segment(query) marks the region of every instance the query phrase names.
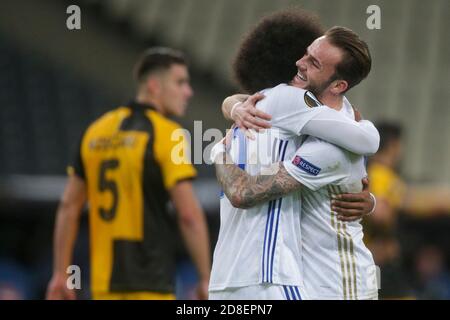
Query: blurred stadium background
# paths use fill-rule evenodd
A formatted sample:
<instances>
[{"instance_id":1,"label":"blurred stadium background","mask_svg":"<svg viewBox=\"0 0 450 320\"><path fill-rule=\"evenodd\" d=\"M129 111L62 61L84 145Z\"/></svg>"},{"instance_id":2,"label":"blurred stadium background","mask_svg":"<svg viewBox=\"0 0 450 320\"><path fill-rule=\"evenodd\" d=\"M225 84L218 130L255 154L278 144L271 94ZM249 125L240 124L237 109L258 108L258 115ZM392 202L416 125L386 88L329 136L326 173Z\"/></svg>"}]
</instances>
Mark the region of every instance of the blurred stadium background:
<instances>
[{"instance_id":1,"label":"blurred stadium background","mask_svg":"<svg viewBox=\"0 0 450 320\"><path fill-rule=\"evenodd\" d=\"M2 0L0 6L0 298L40 299L44 297L46 285L51 275L53 222L57 204L65 182L65 168L83 129L93 120L107 110L133 98L134 86L130 70L141 51L148 46L165 45L184 50L191 63L192 84L196 94L190 104L188 116L180 121L187 129L193 130L193 121L202 120L203 130L211 128L225 129L228 125L223 121L220 108L223 98L237 90L231 75L231 60L244 34L265 14L294 5L316 12L325 26L344 25L358 32L369 44L374 62L370 77L350 93L350 100L371 120L387 119L399 122L405 130L404 156L400 168L401 176L410 183L450 186L450 42L447 34L450 29L450 2L446 0L337 0L293 0L107 0L64 1L58 0ZM410 288L411 295L420 298L450 298L450 214L431 217L414 217L405 213L399 214L398 233L401 250L401 270ZM219 223L217 195L219 191L212 166L198 165L200 176L196 183L197 192L207 213L213 246L216 240ZM88 244L87 221L84 217L74 260L83 269L83 288L78 296L88 299ZM180 247L179 297L189 297L194 275ZM79 4L82 14L82 30L72 32L66 28L66 7L71 4ZM381 6L382 30L368 30L366 9L371 3ZM438 287L425 283L439 273Z\"/></svg>"}]
</instances>

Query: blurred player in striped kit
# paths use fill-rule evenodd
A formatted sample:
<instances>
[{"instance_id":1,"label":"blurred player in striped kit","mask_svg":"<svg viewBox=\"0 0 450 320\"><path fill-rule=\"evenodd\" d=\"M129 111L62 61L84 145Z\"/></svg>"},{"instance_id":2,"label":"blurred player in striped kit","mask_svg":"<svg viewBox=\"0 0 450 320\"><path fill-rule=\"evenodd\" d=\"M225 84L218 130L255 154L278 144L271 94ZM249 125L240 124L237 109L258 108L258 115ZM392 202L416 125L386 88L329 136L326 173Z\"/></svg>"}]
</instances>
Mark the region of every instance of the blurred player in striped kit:
<instances>
[{"instance_id":1,"label":"blurred player in striped kit","mask_svg":"<svg viewBox=\"0 0 450 320\"><path fill-rule=\"evenodd\" d=\"M189 75L186 60L181 52L168 48L157 47L147 50L135 65L135 76L138 87L135 99L126 105L115 108L98 119L84 132L75 157L68 170L69 178L58 210L54 238L54 269L47 293L47 299L75 299L75 292L66 287L66 268L70 265L81 212L86 202L89 202L90 250L91 264L91 289L93 299L110 300L126 299L141 300L158 300L175 299L176 227L180 227L180 232L199 274L198 298L206 299L210 268L208 231L203 211L198 203L191 181L197 174L189 159L177 162L172 157L172 150L179 143L171 138L174 131L181 127L167 116L183 116L189 100L193 93L189 82ZM176 218L169 214L167 204L171 200L177 212Z\"/></svg>"}]
</instances>

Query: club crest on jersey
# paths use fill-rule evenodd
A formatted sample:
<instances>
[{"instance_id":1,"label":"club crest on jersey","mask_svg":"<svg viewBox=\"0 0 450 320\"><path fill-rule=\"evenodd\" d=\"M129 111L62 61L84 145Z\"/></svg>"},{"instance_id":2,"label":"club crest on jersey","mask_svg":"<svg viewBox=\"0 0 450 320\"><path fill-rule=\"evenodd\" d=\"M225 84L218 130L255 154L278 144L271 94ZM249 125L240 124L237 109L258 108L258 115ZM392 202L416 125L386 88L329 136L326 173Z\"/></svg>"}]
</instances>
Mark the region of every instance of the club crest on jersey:
<instances>
[{"instance_id":1,"label":"club crest on jersey","mask_svg":"<svg viewBox=\"0 0 450 320\"><path fill-rule=\"evenodd\" d=\"M314 165L297 155L293 160L292 163L297 167L306 172L315 176L317 176L320 172L321 170L322 169Z\"/></svg>"},{"instance_id":2,"label":"club crest on jersey","mask_svg":"<svg viewBox=\"0 0 450 320\"><path fill-rule=\"evenodd\" d=\"M316 107L321 105L321 104L311 91L306 91L304 95L304 100L307 106L308 106L311 108Z\"/></svg>"}]
</instances>

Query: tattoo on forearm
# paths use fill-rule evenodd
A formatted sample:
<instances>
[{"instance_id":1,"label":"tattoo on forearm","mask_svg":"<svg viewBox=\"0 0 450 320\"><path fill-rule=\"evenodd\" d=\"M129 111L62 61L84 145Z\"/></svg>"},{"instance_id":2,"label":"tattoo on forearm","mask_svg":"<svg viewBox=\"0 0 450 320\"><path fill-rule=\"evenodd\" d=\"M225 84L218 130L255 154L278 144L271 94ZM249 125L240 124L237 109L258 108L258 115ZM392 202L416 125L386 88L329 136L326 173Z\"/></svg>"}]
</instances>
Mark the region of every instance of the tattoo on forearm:
<instances>
[{"instance_id":1,"label":"tattoo on forearm","mask_svg":"<svg viewBox=\"0 0 450 320\"><path fill-rule=\"evenodd\" d=\"M226 195L235 207L244 208L249 208L254 206L283 196L299 189L302 185L288 173L281 162L279 171L272 175L266 175L252 176L231 162L229 155L224 154L224 164L215 164L217 178Z\"/></svg>"}]
</instances>

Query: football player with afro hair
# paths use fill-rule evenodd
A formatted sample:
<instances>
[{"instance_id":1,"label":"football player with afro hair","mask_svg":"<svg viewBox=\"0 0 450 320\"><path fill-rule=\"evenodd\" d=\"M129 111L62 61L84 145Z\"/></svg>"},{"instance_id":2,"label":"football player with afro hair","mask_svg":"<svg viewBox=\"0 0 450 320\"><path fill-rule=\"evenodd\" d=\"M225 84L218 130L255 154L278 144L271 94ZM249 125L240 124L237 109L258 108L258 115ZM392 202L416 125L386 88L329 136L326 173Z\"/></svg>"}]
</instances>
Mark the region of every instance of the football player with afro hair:
<instances>
[{"instance_id":1,"label":"football player with afro hair","mask_svg":"<svg viewBox=\"0 0 450 320\"><path fill-rule=\"evenodd\" d=\"M245 36L233 62L233 70L234 76L241 89L250 94L284 83L289 83L297 72L296 61L306 53L306 49L314 40L323 35L324 31L319 19L316 15L304 10L296 8L297 9L279 11L269 15L264 18Z\"/></svg>"}]
</instances>

